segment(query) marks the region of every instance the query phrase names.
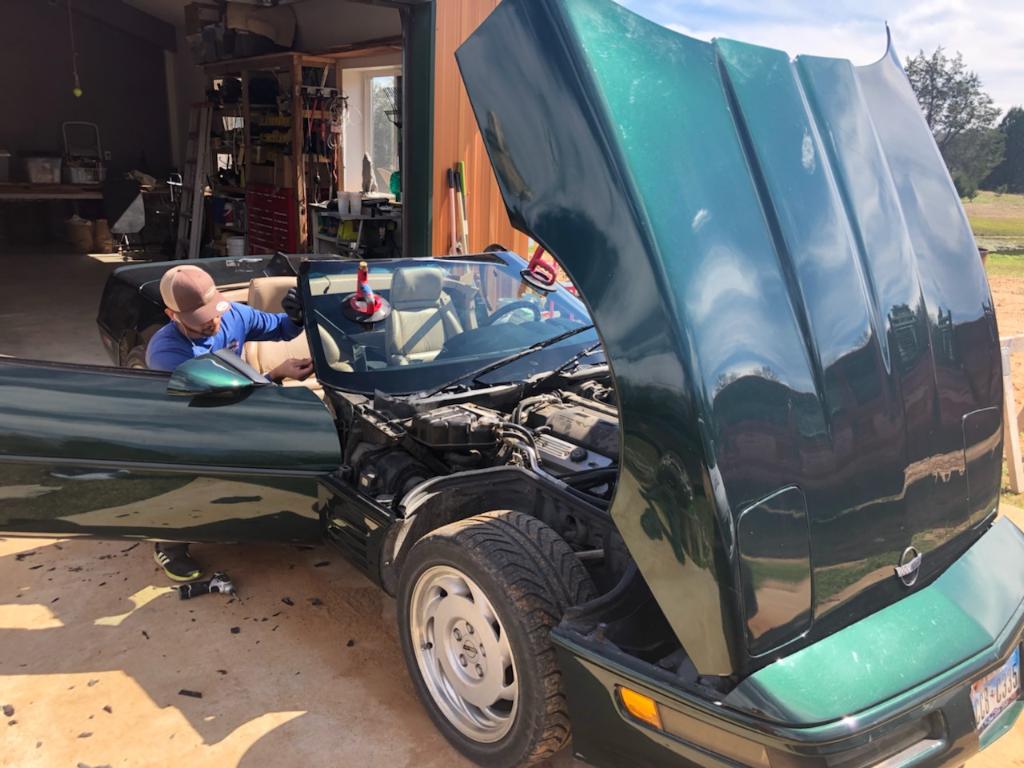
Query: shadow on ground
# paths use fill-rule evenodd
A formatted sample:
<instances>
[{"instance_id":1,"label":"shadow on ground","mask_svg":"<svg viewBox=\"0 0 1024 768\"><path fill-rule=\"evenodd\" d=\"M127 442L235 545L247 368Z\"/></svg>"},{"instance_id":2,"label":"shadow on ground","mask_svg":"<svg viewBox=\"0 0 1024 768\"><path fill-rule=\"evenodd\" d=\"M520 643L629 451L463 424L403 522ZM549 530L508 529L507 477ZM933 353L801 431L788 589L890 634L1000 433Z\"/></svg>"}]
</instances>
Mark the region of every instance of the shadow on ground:
<instances>
[{"instance_id":1,"label":"shadow on ground","mask_svg":"<svg viewBox=\"0 0 1024 768\"><path fill-rule=\"evenodd\" d=\"M152 560L149 545L123 542L8 540L0 543L0 698L16 709L5 729L1 765L136 765L185 761L198 766L326 766L331 765L466 766L438 734L417 701L403 665L396 637L393 601L330 550L266 546L196 546L203 563L227 571L239 583L240 599L211 594L185 602L170 592ZM181 694L182 689L201 693L202 699Z\"/></svg>"}]
</instances>

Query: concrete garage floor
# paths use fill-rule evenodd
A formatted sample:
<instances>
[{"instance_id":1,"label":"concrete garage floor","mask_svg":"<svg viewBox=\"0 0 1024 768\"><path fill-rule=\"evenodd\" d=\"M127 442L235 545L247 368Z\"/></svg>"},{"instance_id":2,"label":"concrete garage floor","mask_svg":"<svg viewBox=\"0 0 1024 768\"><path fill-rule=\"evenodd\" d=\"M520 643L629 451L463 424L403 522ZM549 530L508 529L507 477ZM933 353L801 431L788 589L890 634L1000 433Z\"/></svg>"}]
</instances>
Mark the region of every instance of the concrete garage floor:
<instances>
[{"instance_id":1,"label":"concrete garage floor","mask_svg":"<svg viewBox=\"0 0 1024 768\"><path fill-rule=\"evenodd\" d=\"M332 549L228 545L194 547L205 567L229 572L240 590L240 600L213 594L181 602L155 565L148 544L48 539L0 539L0 703L14 706L14 713L0 722L0 766L32 767L169 765L304 768L344 765L432 768L466 765L435 730L416 698L398 650L394 604ZM82 256L47 252L0 256L0 354L94 364L108 364L96 334L95 315L103 283L113 266ZM968 765L972 768L1024 768L1024 723ZM565 753L549 768L568 768L576 763ZM1009 514L1024 528L1024 512L1012 509Z\"/></svg>"},{"instance_id":2,"label":"concrete garage floor","mask_svg":"<svg viewBox=\"0 0 1024 768\"><path fill-rule=\"evenodd\" d=\"M110 361L99 340L96 319L100 296L107 276L120 262L109 263L84 254L69 254L53 248L39 248L19 253L0 252L0 327L2 331L0 355L65 362L109 365ZM107 256L110 261L117 257Z\"/></svg>"}]
</instances>

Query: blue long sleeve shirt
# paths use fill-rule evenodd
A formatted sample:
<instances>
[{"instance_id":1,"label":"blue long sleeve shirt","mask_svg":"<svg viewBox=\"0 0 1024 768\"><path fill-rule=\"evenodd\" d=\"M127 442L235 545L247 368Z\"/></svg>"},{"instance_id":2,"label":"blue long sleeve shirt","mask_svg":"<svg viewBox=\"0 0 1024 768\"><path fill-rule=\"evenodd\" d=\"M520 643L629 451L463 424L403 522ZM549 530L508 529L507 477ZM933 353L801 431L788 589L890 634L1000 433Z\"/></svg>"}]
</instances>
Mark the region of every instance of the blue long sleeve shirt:
<instances>
[{"instance_id":1,"label":"blue long sleeve shirt","mask_svg":"<svg viewBox=\"0 0 1024 768\"><path fill-rule=\"evenodd\" d=\"M230 309L222 315L218 332L212 336L199 339L192 339L185 336L173 322L163 327L151 338L146 351L147 367L154 370L172 371L184 361L221 349L227 349L241 356L243 345L248 341L286 341L294 338L302 332L302 328L291 321L285 313L269 313L254 309L244 304L232 303Z\"/></svg>"}]
</instances>

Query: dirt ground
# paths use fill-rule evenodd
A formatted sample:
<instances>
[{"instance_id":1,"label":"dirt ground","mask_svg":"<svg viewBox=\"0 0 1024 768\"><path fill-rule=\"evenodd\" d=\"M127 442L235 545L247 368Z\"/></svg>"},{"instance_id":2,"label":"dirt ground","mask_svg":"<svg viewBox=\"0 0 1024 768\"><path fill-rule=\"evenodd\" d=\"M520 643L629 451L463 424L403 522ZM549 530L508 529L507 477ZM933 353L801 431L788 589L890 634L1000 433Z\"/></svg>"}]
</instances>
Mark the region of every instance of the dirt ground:
<instances>
[{"instance_id":1,"label":"dirt ground","mask_svg":"<svg viewBox=\"0 0 1024 768\"><path fill-rule=\"evenodd\" d=\"M146 544L78 540L0 539L0 703L15 707L3 723L0 766L18 768L185 765L201 768L384 766L391 768L442 768L468 766L434 729L417 701L402 662L395 629L394 604L331 549L260 546L196 546L196 553L206 565L233 573L242 596L237 601L213 594L183 602L171 593ZM996 744L968 763L968 768L1024 768L1024 720ZM548 768L582 767L565 753ZM1024 527L1024 510L1011 511L1017 523Z\"/></svg>"},{"instance_id":2,"label":"dirt ground","mask_svg":"<svg viewBox=\"0 0 1024 768\"><path fill-rule=\"evenodd\" d=\"M1024 334L1024 278L1004 276L990 275L990 281L997 312L997 320L1000 336L1004 337ZM1012 366L1014 386L1019 406L1024 396L1024 355L1018 354L1013 357Z\"/></svg>"}]
</instances>

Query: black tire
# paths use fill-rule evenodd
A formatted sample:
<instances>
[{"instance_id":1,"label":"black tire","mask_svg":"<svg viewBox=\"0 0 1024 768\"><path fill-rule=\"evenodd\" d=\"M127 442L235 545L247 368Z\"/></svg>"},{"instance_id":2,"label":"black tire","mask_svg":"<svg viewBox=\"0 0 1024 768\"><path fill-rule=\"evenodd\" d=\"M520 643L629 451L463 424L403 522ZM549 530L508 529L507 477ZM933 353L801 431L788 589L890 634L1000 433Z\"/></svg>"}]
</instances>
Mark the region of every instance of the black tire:
<instances>
[{"instance_id":1,"label":"black tire","mask_svg":"<svg viewBox=\"0 0 1024 768\"><path fill-rule=\"evenodd\" d=\"M460 752L477 763L492 768L526 766L551 757L568 744L571 734L568 708L550 632L570 606L586 602L598 594L588 573L565 541L548 525L526 514L507 510L486 513L445 526L426 535L412 548L400 574L398 589L398 616L403 655L417 691L435 725ZM486 595L496 613L511 649L519 688L517 709L510 730L499 740L489 743L472 739L457 728L438 705L423 678L414 646L410 603L419 579L435 566L454 567L473 580Z\"/></svg>"}]
</instances>

